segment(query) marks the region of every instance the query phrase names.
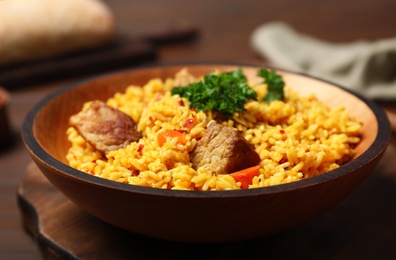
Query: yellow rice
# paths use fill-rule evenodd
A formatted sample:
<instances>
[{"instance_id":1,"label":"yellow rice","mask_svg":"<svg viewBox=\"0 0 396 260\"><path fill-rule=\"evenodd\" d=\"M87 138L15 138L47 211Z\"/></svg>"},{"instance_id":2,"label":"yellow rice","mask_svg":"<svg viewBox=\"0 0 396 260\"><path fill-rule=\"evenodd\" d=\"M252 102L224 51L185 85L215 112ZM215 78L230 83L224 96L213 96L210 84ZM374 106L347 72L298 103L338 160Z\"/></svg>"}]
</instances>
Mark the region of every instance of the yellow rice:
<instances>
[{"instance_id":1,"label":"yellow rice","mask_svg":"<svg viewBox=\"0 0 396 260\"><path fill-rule=\"evenodd\" d=\"M90 145L71 127L66 131L71 145L67 157L70 166L87 173L103 178L123 183L163 189L186 190L219 190L240 189L240 185L229 175L215 175L200 168L196 170L191 167L189 154L194 148L198 140L202 137L209 122L213 120L236 129L252 144L261 159L259 176L254 177L250 188L264 187L296 181L336 169L351 158L355 152L353 148L360 141L359 132L362 124L349 116L344 107L328 108L313 95L306 97L300 96L289 87L285 87L285 102L281 101L266 102L250 101L245 106L246 112L236 114L227 120L222 120L212 112L198 112L191 108L187 99L169 95L175 80L170 78L165 80L153 79L143 86L128 86L124 93L117 93L107 101L108 105L119 109L132 117L143 137L137 142L132 143L124 149L113 151L104 156ZM167 130L186 130L186 145L177 142L177 138L170 139L161 147L157 144L157 133ZM265 95L267 86L262 84L252 86L257 91L259 100ZM184 125L187 121L194 123L190 126Z\"/></svg>"}]
</instances>

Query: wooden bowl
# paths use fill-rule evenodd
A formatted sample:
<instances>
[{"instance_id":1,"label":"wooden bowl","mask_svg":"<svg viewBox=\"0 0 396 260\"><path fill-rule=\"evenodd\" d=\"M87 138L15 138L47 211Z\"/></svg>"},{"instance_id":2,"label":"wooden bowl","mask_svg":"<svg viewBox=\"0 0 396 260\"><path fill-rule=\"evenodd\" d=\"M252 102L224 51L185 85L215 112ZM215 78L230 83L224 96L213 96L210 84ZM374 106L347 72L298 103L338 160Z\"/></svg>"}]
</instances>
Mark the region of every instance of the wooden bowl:
<instances>
[{"instance_id":1,"label":"wooden bowl","mask_svg":"<svg viewBox=\"0 0 396 260\"><path fill-rule=\"evenodd\" d=\"M250 66L219 64L181 64L139 68L102 76L59 89L38 103L27 115L24 121L22 130L23 140L34 161L51 183L82 209L104 221L126 230L147 236L162 239L187 242L226 242L251 239L269 235L291 228L314 217L335 205L352 191L375 167L383 154L391 138L391 128L386 115L378 105L358 94L337 85L304 75L281 70L287 85L294 88L303 95L313 93L331 107L342 105L346 107L350 113L363 123L361 143L357 147L357 153L354 159L337 169L322 175L287 184L248 190L216 191L183 191L163 190L118 183L89 175L68 166L65 156L70 146L65 133L68 126L69 117L79 111L85 101L96 99L105 100L118 91L123 91L130 84L142 85L150 79L171 77L182 68L187 67L194 75L204 75L216 69L224 71L243 67L245 74L250 78L254 78L258 67Z\"/></svg>"}]
</instances>

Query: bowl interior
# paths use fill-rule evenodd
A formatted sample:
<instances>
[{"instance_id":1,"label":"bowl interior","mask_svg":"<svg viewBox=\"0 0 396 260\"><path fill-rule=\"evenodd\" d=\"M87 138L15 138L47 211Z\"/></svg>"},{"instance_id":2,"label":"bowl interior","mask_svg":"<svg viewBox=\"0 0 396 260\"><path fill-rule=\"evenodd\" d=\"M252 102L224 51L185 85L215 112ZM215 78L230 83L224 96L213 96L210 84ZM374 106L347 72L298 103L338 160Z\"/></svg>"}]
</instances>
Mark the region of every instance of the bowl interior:
<instances>
[{"instance_id":1,"label":"bowl interior","mask_svg":"<svg viewBox=\"0 0 396 260\"><path fill-rule=\"evenodd\" d=\"M96 99L105 100L112 96L117 92L123 92L128 85L143 85L153 78L162 78L173 77L177 71L187 66L177 65L175 66L168 66L136 69L107 75L66 87L43 101L44 106L38 111L33 123L33 134L42 148L49 154L62 163L67 164L65 157L70 146L68 139L67 141L66 130L69 125L69 117L81 110L83 103L87 101ZM306 76L285 71L281 71L285 80L286 85L295 89L302 95L308 95L313 93L321 100L331 107L345 106L349 113L363 123L362 134L362 141L357 147L356 157L361 155L372 145L378 134L378 124L376 116L366 102L342 88L340 88L330 83ZM212 72L215 68L221 71L234 70L240 66L226 65L188 65L189 71L196 76L203 75ZM250 80L258 82L260 80L256 77L257 67L251 66L242 67L246 75Z\"/></svg>"}]
</instances>

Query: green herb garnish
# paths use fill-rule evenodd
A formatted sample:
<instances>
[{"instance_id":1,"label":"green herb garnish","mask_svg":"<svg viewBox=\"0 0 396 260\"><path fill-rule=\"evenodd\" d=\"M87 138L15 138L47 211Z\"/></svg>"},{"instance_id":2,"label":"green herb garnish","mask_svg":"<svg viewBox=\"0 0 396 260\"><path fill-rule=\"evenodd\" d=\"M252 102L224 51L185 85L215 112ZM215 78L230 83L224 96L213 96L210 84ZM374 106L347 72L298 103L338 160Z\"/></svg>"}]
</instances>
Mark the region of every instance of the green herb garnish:
<instances>
[{"instance_id":1,"label":"green herb garnish","mask_svg":"<svg viewBox=\"0 0 396 260\"><path fill-rule=\"evenodd\" d=\"M244 111L246 110L244 106L247 101L252 100L257 100L257 92L248 85L247 80L240 67L239 70L217 74L213 72L204 76L203 80L183 87L174 87L171 92L172 96L177 94L182 97L187 98L190 102L191 106L199 111L205 111L212 110L220 112L224 116L232 116L234 113Z\"/></svg>"},{"instance_id":2,"label":"green herb garnish","mask_svg":"<svg viewBox=\"0 0 396 260\"><path fill-rule=\"evenodd\" d=\"M279 100L284 101L284 93L283 89L285 84L284 83L282 76L277 74L276 71L272 70L268 70L264 68L260 68L260 69L257 74L258 76L263 77L264 81L263 83L267 84L268 88L267 92L263 99L265 101L269 102L269 103L275 100Z\"/></svg>"}]
</instances>

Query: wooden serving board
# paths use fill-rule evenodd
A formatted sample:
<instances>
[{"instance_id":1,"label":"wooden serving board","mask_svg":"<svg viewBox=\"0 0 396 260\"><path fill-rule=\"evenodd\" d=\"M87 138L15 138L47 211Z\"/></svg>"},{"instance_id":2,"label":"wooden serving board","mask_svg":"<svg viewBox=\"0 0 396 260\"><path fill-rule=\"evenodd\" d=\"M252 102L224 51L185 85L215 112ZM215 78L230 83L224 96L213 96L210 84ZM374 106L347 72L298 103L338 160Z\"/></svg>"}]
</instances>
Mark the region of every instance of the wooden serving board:
<instances>
[{"instance_id":1,"label":"wooden serving board","mask_svg":"<svg viewBox=\"0 0 396 260\"><path fill-rule=\"evenodd\" d=\"M199 30L195 25L185 21L175 21L151 26L138 34L132 35L129 33L120 33L109 44L86 50L80 50L70 53L9 65L0 67L0 85L9 89L19 87L29 86L72 77L84 76L139 65L156 60L158 45L189 41L197 39Z\"/></svg>"},{"instance_id":2,"label":"wooden serving board","mask_svg":"<svg viewBox=\"0 0 396 260\"><path fill-rule=\"evenodd\" d=\"M33 61L0 68L0 85L9 89L19 87L30 86L73 77L98 73L104 71L130 66L135 66L156 59L156 54L154 46L148 42L142 41L126 41L119 38L114 41L104 46L88 50L76 52L71 54L57 56L40 60Z\"/></svg>"},{"instance_id":3,"label":"wooden serving board","mask_svg":"<svg viewBox=\"0 0 396 260\"><path fill-rule=\"evenodd\" d=\"M86 213L70 201L56 189L48 181L32 161L27 167L25 174L18 187L17 196L23 227L31 236L37 244L42 259L259 259L366 259L377 258L388 259L396 253L393 245L395 240L394 207L390 207L395 200L395 193L394 184L376 174L372 174L367 184L360 188L353 196L325 214L314 219L307 223L286 232L254 240L222 244L199 244L179 243L149 238L119 229L106 223ZM366 201L372 202L370 207ZM385 214L387 218L380 218Z\"/></svg>"}]
</instances>

